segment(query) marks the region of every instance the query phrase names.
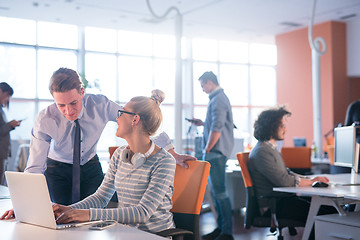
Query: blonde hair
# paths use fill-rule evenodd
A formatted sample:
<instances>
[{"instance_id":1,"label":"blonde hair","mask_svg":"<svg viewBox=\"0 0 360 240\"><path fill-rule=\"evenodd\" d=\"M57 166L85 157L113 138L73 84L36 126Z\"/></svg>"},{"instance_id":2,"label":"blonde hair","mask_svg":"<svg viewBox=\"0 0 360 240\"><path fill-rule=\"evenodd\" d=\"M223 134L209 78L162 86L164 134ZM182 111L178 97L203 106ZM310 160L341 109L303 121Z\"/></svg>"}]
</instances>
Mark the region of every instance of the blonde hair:
<instances>
[{"instance_id":1,"label":"blonde hair","mask_svg":"<svg viewBox=\"0 0 360 240\"><path fill-rule=\"evenodd\" d=\"M142 122L143 129L151 136L157 131L160 126L162 122L162 113L160 108L160 104L164 101L165 95L161 90L157 89L151 91L151 98L142 96L134 97L130 100L131 106L133 112L139 115Z\"/></svg>"}]
</instances>

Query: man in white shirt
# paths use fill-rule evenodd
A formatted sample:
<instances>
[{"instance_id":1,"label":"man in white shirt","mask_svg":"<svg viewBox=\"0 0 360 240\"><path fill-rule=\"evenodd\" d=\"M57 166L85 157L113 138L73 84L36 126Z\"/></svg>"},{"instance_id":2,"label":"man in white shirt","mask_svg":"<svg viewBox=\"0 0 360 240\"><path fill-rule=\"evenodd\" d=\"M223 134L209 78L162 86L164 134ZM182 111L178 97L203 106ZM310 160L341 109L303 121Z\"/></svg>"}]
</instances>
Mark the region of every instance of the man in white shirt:
<instances>
[{"instance_id":1,"label":"man in white shirt","mask_svg":"<svg viewBox=\"0 0 360 240\"><path fill-rule=\"evenodd\" d=\"M99 160L96 153L96 148L98 140L107 122L112 121L116 122L117 113L121 106L102 95L85 94L80 78L75 70L64 68L60 68L51 76L49 88L54 98L55 103L42 110L38 115L31 132L30 153L27 165L25 172L36 173L44 173L48 182L49 190L52 201L60 204L67 205L73 202L83 199L96 191L103 179L103 174ZM80 125L80 199L72 199L73 185L73 166L75 130L76 122ZM167 150L176 158L178 164L186 167L185 160L195 160L192 156L177 154L170 140L164 132L154 139L155 143Z\"/></svg>"}]
</instances>

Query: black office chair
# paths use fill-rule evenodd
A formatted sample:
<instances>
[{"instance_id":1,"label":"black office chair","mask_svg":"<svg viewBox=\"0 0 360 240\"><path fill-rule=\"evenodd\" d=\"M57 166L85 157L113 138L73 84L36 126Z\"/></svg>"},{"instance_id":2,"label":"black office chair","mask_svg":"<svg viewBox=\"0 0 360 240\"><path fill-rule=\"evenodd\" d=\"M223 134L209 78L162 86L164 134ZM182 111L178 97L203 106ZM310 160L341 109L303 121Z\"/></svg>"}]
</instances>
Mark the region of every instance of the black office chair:
<instances>
[{"instance_id":1,"label":"black office chair","mask_svg":"<svg viewBox=\"0 0 360 240\"><path fill-rule=\"evenodd\" d=\"M244 184L246 189L246 211L245 215L244 224L245 228L248 229L252 226L257 227L270 227L270 232L275 235L278 230L278 240L283 240L282 229L286 227L289 227L289 232L292 236L297 234L295 227L304 227L305 223L291 219L279 218L276 217L276 203L277 197L267 197L270 204L270 209L266 213L262 214L260 212L257 199L255 192L256 190L253 186L250 174L247 167L249 156L248 151L243 153L238 153L237 156L241 170L242 175Z\"/></svg>"}]
</instances>

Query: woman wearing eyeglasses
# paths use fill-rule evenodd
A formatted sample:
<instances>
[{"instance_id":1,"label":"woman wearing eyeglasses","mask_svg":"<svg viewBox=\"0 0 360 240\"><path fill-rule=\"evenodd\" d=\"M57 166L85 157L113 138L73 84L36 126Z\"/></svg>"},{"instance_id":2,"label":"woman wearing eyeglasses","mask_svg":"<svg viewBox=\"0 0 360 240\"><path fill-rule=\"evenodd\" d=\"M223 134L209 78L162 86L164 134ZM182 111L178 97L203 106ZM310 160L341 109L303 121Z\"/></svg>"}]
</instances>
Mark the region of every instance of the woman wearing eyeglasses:
<instances>
[{"instance_id":1,"label":"woman wearing eyeglasses","mask_svg":"<svg viewBox=\"0 0 360 240\"><path fill-rule=\"evenodd\" d=\"M156 132L162 121L162 115L159 105L164 99L164 93L159 90L154 90L151 97L133 97L123 108L119 110L117 120L118 125L116 136L125 139L129 145L118 148L114 153L110 162L109 168L102 183L96 192L83 200L70 206L56 205L53 207L58 223L65 223L75 221L82 222L92 220L114 220L120 223L136 226L142 230L153 232L157 232L174 227L172 213L169 211L172 207L172 203L173 185L176 162L174 158L165 150L157 146L151 141L150 136ZM119 203L117 208L112 208L104 209L108 203L116 190Z\"/></svg>"},{"instance_id":2,"label":"woman wearing eyeglasses","mask_svg":"<svg viewBox=\"0 0 360 240\"><path fill-rule=\"evenodd\" d=\"M4 181L5 163L10 154L10 132L20 125L21 121L22 120L18 121L14 120L8 122L6 118L5 114L3 110L4 107L9 107L9 101L14 92L10 85L5 82L1 82L0 85L0 185L4 185Z\"/></svg>"}]
</instances>

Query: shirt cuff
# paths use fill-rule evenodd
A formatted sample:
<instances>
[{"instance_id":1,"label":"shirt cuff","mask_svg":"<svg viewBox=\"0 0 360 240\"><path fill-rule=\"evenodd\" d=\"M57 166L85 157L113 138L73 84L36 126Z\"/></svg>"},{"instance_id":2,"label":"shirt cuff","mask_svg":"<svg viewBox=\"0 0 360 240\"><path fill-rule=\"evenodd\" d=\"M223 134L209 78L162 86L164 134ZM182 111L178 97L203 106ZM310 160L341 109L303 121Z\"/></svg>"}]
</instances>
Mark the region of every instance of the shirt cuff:
<instances>
[{"instance_id":1,"label":"shirt cuff","mask_svg":"<svg viewBox=\"0 0 360 240\"><path fill-rule=\"evenodd\" d=\"M163 148L167 151L169 151L171 149L175 148L175 147L171 142L170 144L164 147Z\"/></svg>"},{"instance_id":2,"label":"shirt cuff","mask_svg":"<svg viewBox=\"0 0 360 240\"><path fill-rule=\"evenodd\" d=\"M152 139L156 145L162 148L163 148L168 151L169 150L173 148L174 148L174 146L171 141L167 134L164 131L157 136L152 138Z\"/></svg>"}]
</instances>

